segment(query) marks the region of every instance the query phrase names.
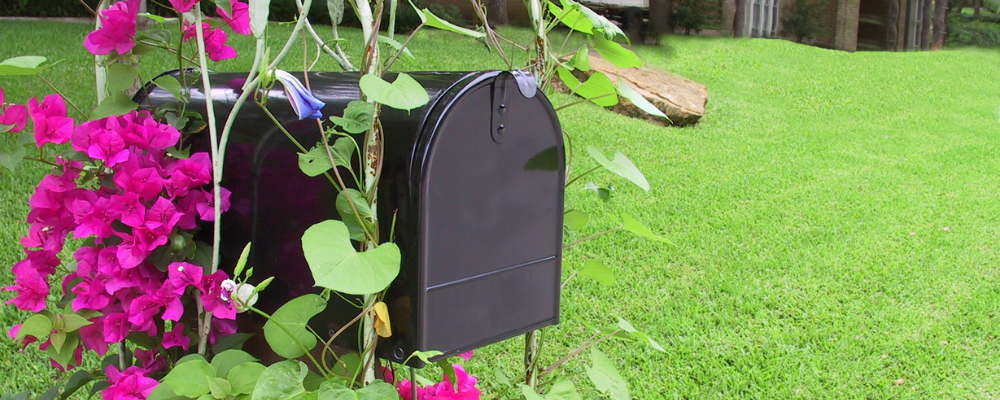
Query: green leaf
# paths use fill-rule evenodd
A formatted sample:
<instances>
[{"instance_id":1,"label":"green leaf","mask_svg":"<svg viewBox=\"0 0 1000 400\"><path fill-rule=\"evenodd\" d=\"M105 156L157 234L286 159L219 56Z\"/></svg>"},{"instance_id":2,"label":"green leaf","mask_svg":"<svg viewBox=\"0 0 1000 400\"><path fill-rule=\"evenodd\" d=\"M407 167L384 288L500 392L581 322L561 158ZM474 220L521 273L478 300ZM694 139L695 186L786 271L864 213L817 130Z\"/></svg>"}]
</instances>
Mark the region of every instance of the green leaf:
<instances>
[{"instance_id":1,"label":"green leaf","mask_svg":"<svg viewBox=\"0 0 1000 400\"><path fill-rule=\"evenodd\" d=\"M448 381L452 383L456 392L458 391L458 384L456 372L453 365L446 359L442 359L436 363L438 367L442 369L444 376L447 377Z\"/></svg>"},{"instance_id":2,"label":"green leaf","mask_svg":"<svg viewBox=\"0 0 1000 400\"><path fill-rule=\"evenodd\" d=\"M623 97L627 99L637 107L643 111L650 115L664 118L669 121L669 117L639 93L632 88L618 76L618 82L617 89L619 94Z\"/></svg>"},{"instance_id":3,"label":"green leaf","mask_svg":"<svg viewBox=\"0 0 1000 400\"><path fill-rule=\"evenodd\" d=\"M215 2L216 6L226 12L226 14L230 15L231 16L233 15L232 6L232 2L228 0L218 0L216 1Z\"/></svg>"},{"instance_id":4,"label":"green leaf","mask_svg":"<svg viewBox=\"0 0 1000 400\"><path fill-rule=\"evenodd\" d=\"M563 67L557 67L557 72L559 77L570 90L574 91L575 94L589 100L594 103L603 107L610 107L618 104L617 89L607 76L603 73L599 72L595 73L588 78L586 82L581 83L569 70Z\"/></svg>"},{"instance_id":5,"label":"green leaf","mask_svg":"<svg viewBox=\"0 0 1000 400\"><path fill-rule=\"evenodd\" d=\"M586 373L597 389L602 393L609 396L613 400L629 400L630 396L627 384L618 371L611 360L602 352L595 348L591 348L592 365L586 367Z\"/></svg>"},{"instance_id":6,"label":"green leaf","mask_svg":"<svg viewBox=\"0 0 1000 400\"><path fill-rule=\"evenodd\" d=\"M443 355L443 352L435 350L430 350L426 351L414 351L410 357L416 357L426 364L432 363L431 358L437 357Z\"/></svg>"},{"instance_id":7,"label":"green leaf","mask_svg":"<svg viewBox=\"0 0 1000 400\"><path fill-rule=\"evenodd\" d=\"M161 16L149 13L139 13L138 16L147 18L162 24L168 21L172 21L177 19L174 18L169 18L169 19Z\"/></svg>"},{"instance_id":8,"label":"green leaf","mask_svg":"<svg viewBox=\"0 0 1000 400\"><path fill-rule=\"evenodd\" d=\"M251 30L254 37L258 39L262 38L267 28L270 0L249 0L249 13Z\"/></svg>"},{"instance_id":9,"label":"green leaf","mask_svg":"<svg viewBox=\"0 0 1000 400\"><path fill-rule=\"evenodd\" d=\"M377 38L378 42L385 44L389 46L398 52L401 51L407 56L411 59L416 59L408 48L404 48L402 44L394 39L387 36L379 35Z\"/></svg>"},{"instance_id":10,"label":"green leaf","mask_svg":"<svg viewBox=\"0 0 1000 400\"><path fill-rule=\"evenodd\" d=\"M623 229L624 229L640 236L669 244L674 244L667 239L657 235L644 225L627 214L621 214ZM617 219L612 216L610 217L617 222Z\"/></svg>"},{"instance_id":11,"label":"green leaf","mask_svg":"<svg viewBox=\"0 0 1000 400\"><path fill-rule=\"evenodd\" d=\"M215 371L217 377L226 377L233 368L244 363L257 361L259 360L245 351L232 349L234 350L227 350L221 353L215 355L212 359L211 364Z\"/></svg>"},{"instance_id":12,"label":"green leaf","mask_svg":"<svg viewBox=\"0 0 1000 400\"><path fill-rule=\"evenodd\" d=\"M0 76L30 75L34 75L50 67L52 64L45 64L47 58L40 56L21 56L6 59L0 63Z\"/></svg>"},{"instance_id":13,"label":"green leaf","mask_svg":"<svg viewBox=\"0 0 1000 400\"><path fill-rule=\"evenodd\" d=\"M615 282L615 277L613 272L605 265L600 261L591 259L585 262L584 267L579 272L580 275L588 277L603 285L612 286Z\"/></svg>"},{"instance_id":14,"label":"green leaf","mask_svg":"<svg viewBox=\"0 0 1000 400\"><path fill-rule=\"evenodd\" d=\"M526 400L545 400L545 398L540 395L533 390L529 385L520 384L519 386L522 394Z\"/></svg>"},{"instance_id":15,"label":"green leaf","mask_svg":"<svg viewBox=\"0 0 1000 400\"><path fill-rule=\"evenodd\" d=\"M182 357L174 364L177 365L188 362L193 361L202 361L207 363L207 361L204 356L203 356L199 354L189 354L187 355Z\"/></svg>"},{"instance_id":16,"label":"green leaf","mask_svg":"<svg viewBox=\"0 0 1000 400\"><path fill-rule=\"evenodd\" d=\"M294 360L287 360L273 364L265 369L260 375L257 384L252 393L252 400L283 400L305 392L302 381L308 372L308 368L305 363Z\"/></svg>"},{"instance_id":17,"label":"green leaf","mask_svg":"<svg viewBox=\"0 0 1000 400\"><path fill-rule=\"evenodd\" d=\"M336 375L348 377L352 377L358 370L361 363L361 359L358 353L354 352L349 352L339 357L340 362L333 365L331 369L331 372Z\"/></svg>"},{"instance_id":18,"label":"green leaf","mask_svg":"<svg viewBox=\"0 0 1000 400\"><path fill-rule=\"evenodd\" d=\"M572 210L564 214L564 224L568 230L578 230L584 227L589 221L590 216L585 212L578 210Z\"/></svg>"},{"instance_id":19,"label":"green leaf","mask_svg":"<svg viewBox=\"0 0 1000 400\"><path fill-rule=\"evenodd\" d=\"M231 395L248 394L252 394L260 375L267 369L264 365L254 362L247 362L234 367L229 371L227 379L231 386Z\"/></svg>"},{"instance_id":20,"label":"green leaf","mask_svg":"<svg viewBox=\"0 0 1000 400\"><path fill-rule=\"evenodd\" d=\"M636 329L627 321L620 317L618 319L618 327L625 331L629 333L633 336L646 342L653 348L658 351L663 352L667 351L656 341L649 337L644 333L640 332Z\"/></svg>"},{"instance_id":21,"label":"green leaf","mask_svg":"<svg viewBox=\"0 0 1000 400\"><path fill-rule=\"evenodd\" d=\"M613 187L598 187L594 182L588 182L582 190L589 190L593 191L597 194L598 198L604 201L609 201L613 196Z\"/></svg>"},{"instance_id":22,"label":"green leaf","mask_svg":"<svg viewBox=\"0 0 1000 400\"><path fill-rule=\"evenodd\" d=\"M622 45L607 38L603 35L594 35L594 49L607 61L620 68L642 67L642 63L638 56L632 51L623 47Z\"/></svg>"},{"instance_id":23,"label":"green leaf","mask_svg":"<svg viewBox=\"0 0 1000 400\"><path fill-rule=\"evenodd\" d=\"M57 385L51 387L45 392L38 396L37 400L53 400L60 395L61 385L57 384Z\"/></svg>"},{"instance_id":24,"label":"green leaf","mask_svg":"<svg viewBox=\"0 0 1000 400\"><path fill-rule=\"evenodd\" d=\"M366 241L364 230L366 227L370 233L373 227L374 216L367 200L361 192L355 189L347 189L338 194L336 201L336 208L350 233L350 239L362 242ZM355 215L354 210L351 205L349 198L353 200L354 206L357 210L360 216ZM364 229L361 225L364 224Z\"/></svg>"},{"instance_id":25,"label":"green leaf","mask_svg":"<svg viewBox=\"0 0 1000 400\"><path fill-rule=\"evenodd\" d=\"M81 388L97 378L91 371L81 370L76 372L70 377L65 386L60 398L65 399L69 397Z\"/></svg>"},{"instance_id":26,"label":"green leaf","mask_svg":"<svg viewBox=\"0 0 1000 400\"><path fill-rule=\"evenodd\" d=\"M374 105L368 102L359 100L350 101L343 113L343 117L337 117L333 116L329 118L329 121L340 127L349 133L358 134L365 132L373 126ZM380 40L384 37L379 36Z\"/></svg>"},{"instance_id":27,"label":"green leaf","mask_svg":"<svg viewBox=\"0 0 1000 400\"><path fill-rule=\"evenodd\" d=\"M574 384L569 380L561 376L556 381L549 389L545 396L545 400L582 400L576 389Z\"/></svg>"},{"instance_id":28,"label":"green leaf","mask_svg":"<svg viewBox=\"0 0 1000 400\"><path fill-rule=\"evenodd\" d=\"M176 364L172 370L162 379L162 382L170 385L174 392L178 395L192 398L196 398L209 393L210 391L207 378L216 378L215 371L211 365L203 359L192 359L185 362Z\"/></svg>"},{"instance_id":29,"label":"green leaf","mask_svg":"<svg viewBox=\"0 0 1000 400\"><path fill-rule=\"evenodd\" d=\"M371 74L367 74L361 77L359 85L363 93L371 100L392 108L408 111L422 106L429 102L429 96L426 90L415 80L410 76L404 73L399 73L393 83L389 83L376 75Z\"/></svg>"},{"instance_id":30,"label":"green leaf","mask_svg":"<svg viewBox=\"0 0 1000 400\"><path fill-rule=\"evenodd\" d=\"M303 251L316 285L325 288L348 294L362 295L376 293L387 287L399 273L400 255L398 247L392 243L385 243L373 249L363 252L356 252L351 242L349 229L342 221L328 220L314 225L307 229L302 238Z\"/></svg>"},{"instance_id":31,"label":"green leaf","mask_svg":"<svg viewBox=\"0 0 1000 400\"><path fill-rule=\"evenodd\" d=\"M90 325L93 323L80 315L72 314L67 314L62 317L64 325L63 330L65 332L73 332L79 329L84 326Z\"/></svg>"},{"instance_id":32,"label":"green leaf","mask_svg":"<svg viewBox=\"0 0 1000 400\"><path fill-rule=\"evenodd\" d=\"M564 7L573 6L590 21L594 28L594 36L603 36L610 40L620 36L628 40L628 38L618 26L618 25L584 5L571 0L561 0Z\"/></svg>"},{"instance_id":33,"label":"green leaf","mask_svg":"<svg viewBox=\"0 0 1000 400\"><path fill-rule=\"evenodd\" d=\"M234 270L233 277L240 277L246 265L251 248L251 242L248 242L241 253Z\"/></svg>"},{"instance_id":34,"label":"green leaf","mask_svg":"<svg viewBox=\"0 0 1000 400\"><path fill-rule=\"evenodd\" d=\"M589 50L585 47L581 47L575 55L569 60L568 65L572 67L577 70L586 71L590 70L589 57Z\"/></svg>"},{"instance_id":35,"label":"green leaf","mask_svg":"<svg viewBox=\"0 0 1000 400\"><path fill-rule=\"evenodd\" d=\"M163 75L153 80L153 83L157 86L167 91L173 95L177 99L183 101L182 92L182 86L178 80L174 76L170 75Z\"/></svg>"},{"instance_id":36,"label":"green leaf","mask_svg":"<svg viewBox=\"0 0 1000 400\"><path fill-rule=\"evenodd\" d=\"M51 341L51 345L56 348L62 348L66 341L67 336L66 332L60 330L52 333L49 336L49 340Z\"/></svg>"},{"instance_id":37,"label":"green leaf","mask_svg":"<svg viewBox=\"0 0 1000 400\"><path fill-rule=\"evenodd\" d=\"M212 348L213 353L218 354L230 349L240 349L243 343L247 341L253 335L248 333L236 333L219 338L216 343Z\"/></svg>"},{"instance_id":38,"label":"green leaf","mask_svg":"<svg viewBox=\"0 0 1000 400\"><path fill-rule=\"evenodd\" d=\"M321 312L326 308L327 302L321 297L315 294L308 294L293 299L278 309L264 325L264 332L266 340L274 352L283 357L291 359L304 355L306 351L312 350L317 345L317 338L306 328L310 319ZM288 330L287 334L278 324Z\"/></svg>"},{"instance_id":39,"label":"green leaf","mask_svg":"<svg viewBox=\"0 0 1000 400\"><path fill-rule=\"evenodd\" d=\"M88 398L94 397L95 394L99 393L105 389L110 387L111 383L107 381L102 380L94 383L91 387Z\"/></svg>"},{"instance_id":40,"label":"green leaf","mask_svg":"<svg viewBox=\"0 0 1000 400\"><path fill-rule=\"evenodd\" d=\"M302 172L311 177L313 177L321 175L332 168L326 149L321 144L312 148L306 153L298 153L299 163L299 167Z\"/></svg>"},{"instance_id":41,"label":"green leaf","mask_svg":"<svg viewBox=\"0 0 1000 400\"><path fill-rule=\"evenodd\" d=\"M108 117L114 115L123 115L138 108L138 105L126 94L118 92L106 97L90 115L90 120L96 120Z\"/></svg>"},{"instance_id":42,"label":"green leaf","mask_svg":"<svg viewBox=\"0 0 1000 400\"><path fill-rule=\"evenodd\" d=\"M139 74L139 68L135 66L121 63L115 63L107 66L107 87L110 92L119 92L124 91L132 87Z\"/></svg>"},{"instance_id":43,"label":"green leaf","mask_svg":"<svg viewBox=\"0 0 1000 400\"><path fill-rule=\"evenodd\" d=\"M485 38L485 33L472 30L457 26L439 18L426 8L420 9L414 4L412 0L409 0L410 4L416 12L418 16L421 20L423 25L448 31L468 36L479 39Z\"/></svg>"},{"instance_id":44,"label":"green leaf","mask_svg":"<svg viewBox=\"0 0 1000 400\"><path fill-rule=\"evenodd\" d=\"M15 339L16 342L22 342L26 336L31 336L36 338L40 341L44 341L52 330L52 322L46 315L37 314L30 317L22 323L21 327L18 332Z\"/></svg>"},{"instance_id":45,"label":"green leaf","mask_svg":"<svg viewBox=\"0 0 1000 400\"><path fill-rule=\"evenodd\" d=\"M572 29L589 35L593 34L593 24L573 3L564 9L549 0L548 5L550 13L555 16L558 20L566 26ZM567 3L563 2L564 6Z\"/></svg>"},{"instance_id":46,"label":"green leaf","mask_svg":"<svg viewBox=\"0 0 1000 400\"><path fill-rule=\"evenodd\" d=\"M58 346L52 345L47 348L46 353L52 359L65 368L74 362L74 353L79 344L79 336L75 334L65 335L65 339L62 346Z\"/></svg>"},{"instance_id":47,"label":"green leaf","mask_svg":"<svg viewBox=\"0 0 1000 400\"><path fill-rule=\"evenodd\" d=\"M394 387L387 383L381 381L377 381L369 385L356 391L349 388L331 383L324 383L321 387L318 393L318 400L397 400L400 398Z\"/></svg>"},{"instance_id":48,"label":"green leaf","mask_svg":"<svg viewBox=\"0 0 1000 400\"><path fill-rule=\"evenodd\" d=\"M511 385L510 378L506 374L501 367L495 367L493 371L494 373L494 379L497 384L501 387L509 386Z\"/></svg>"},{"instance_id":49,"label":"green leaf","mask_svg":"<svg viewBox=\"0 0 1000 400\"><path fill-rule=\"evenodd\" d=\"M603 155L599 149L591 145L587 145L587 151L595 161L608 170L625 178L634 183L646 191L649 191L650 185L644 176L633 163L631 160L621 153L616 151L613 159L609 160Z\"/></svg>"},{"instance_id":50,"label":"green leaf","mask_svg":"<svg viewBox=\"0 0 1000 400\"><path fill-rule=\"evenodd\" d=\"M167 384L159 384L156 388L149 396L146 400L191 400L187 397L181 396L175 393L171 385Z\"/></svg>"},{"instance_id":51,"label":"green leaf","mask_svg":"<svg viewBox=\"0 0 1000 400\"><path fill-rule=\"evenodd\" d=\"M332 168L330 161L330 154L328 154L326 149L321 142L304 154L299 152L299 167L305 174L312 177L320 175ZM343 137L336 140L330 151L336 165L346 167L351 170L350 162L355 149L354 139Z\"/></svg>"},{"instance_id":52,"label":"green leaf","mask_svg":"<svg viewBox=\"0 0 1000 400\"><path fill-rule=\"evenodd\" d=\"M232 388L230 383L226 380L218 377L212 378L206 378L210 392L211 396L216 399L221 400L226 399L231 393Z\"/></svg>"},{"instance_id":53,"label":"green leaf","mask_svg":"<svg viewBox=\"0 0 1000 400\"><path fill-rule=\"evenodd\" d=\"M13 150L8 153L4 153L0 152L0 164L10 170L13 171L16 167L23 159L26 154L25 145L34 142L34 134L26 129L18 134Z\"/></svg>"}]
</instances>

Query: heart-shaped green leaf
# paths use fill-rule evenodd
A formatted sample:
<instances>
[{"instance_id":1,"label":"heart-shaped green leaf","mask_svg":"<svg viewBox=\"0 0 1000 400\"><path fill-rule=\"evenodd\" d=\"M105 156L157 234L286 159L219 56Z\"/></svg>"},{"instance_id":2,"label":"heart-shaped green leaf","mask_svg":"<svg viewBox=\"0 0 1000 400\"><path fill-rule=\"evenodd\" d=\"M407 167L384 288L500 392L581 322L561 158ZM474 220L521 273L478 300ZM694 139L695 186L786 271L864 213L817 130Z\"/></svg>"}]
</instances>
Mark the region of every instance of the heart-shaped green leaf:
<instances>
[{"instance_id":1,"label":"heart-shaped green leaf","mask_svg":"<svg viewBox=\"0 0 1000 400\"><path fill-rule=\"evenodd\" d=\"M557 67L557 72L559 77L567 87L577 95L589 100L594 103L603 107L610 107L618 104L619 100L617 94L617 89L607 76L603 73L599 72L595 73L588 78L586 82L581 83L568 69L561 67Z\"/></svg>"},{"instance_id":2,"label":"heart-shaped green leaf","mask_svg":"<svg viewBox=\"0 0 1000 400\"><path fill-rule=\"evenodd\" d=\"M91 114L90 116L90 120L96 120L108 117L114 115L123 115L138 108L138 105L127 95L121 92L117 92L105 98Z\"/></svg>"},{"instance_id":3,"label":"heart-shaped green leaf","mask_svg":"<svg viewBox=\"0 0 1000 400\"><path fill-rule=\"evenodd\" d=\"M586 367L586 372L588 376L594 384L597 390L608 396L613 400L630 400L629 390L627 384L618 371L611 360L602 352L595 348L591 348L592 365Z\"/></svg>"},{"instance_id":4,"label":"heart-shaped green leaf","mask_svg":"<svg viewBox=\"0 0 1000 400\"><path fill-rule=\"evenodd\" d=\"M252 394L255 387L260 376L266 368L264 365L254 362L240 364L234 367L230 371L227 379L230 383L231 387L231 395Z\"/></svg>"},{"instance_id":5,"label":"heart-shaped green leaf","mask_svg":"<svg viewBox=\"0 0 1000 400\"><path fill-rule=\"evenodd\" d=\"M253 362L257 361L258 359L242 350L231 349L215 355L212 359L211 364L215 370L218 377L226 377L233 368L244 363Z\"/></svg>"},{"instance_id":6,"label":"heart-shaped green leaf","mask_svg":"<svg viewBox=\"0 0 1000 400\"><path fill-rule=\"evenodd\" d=\"M317 345L317 338L306 328L310 319L321 312L326 308L327 302L320 296L313 294L308 294L296 298L286 303L275 312L264 326L264 332L266 340L274 352L283 357L291 359L304 355L306 351L312 350Z\"/></svg>"},{"instance_id":7,"label":"heart-shaped green leaf","mask_svg":"<svg viewBox=\"0 0 1000 400\"><path fill-rule=\"evenodd\" d=\"M374 217L367 200L361 192L355 189L347 189L338 194L336 201L336 208L342 219L349 229L351 239L361 242L365 242L365 229L371 232L373 228L373 221ZM357 208L359 216L355 215L354 208ZM354 207L351 206L351 200L353 200Z\"/></svg>"},{"instance_id":8,"label":"heart-shaped green leaf","mask_svg":"<svg viewBox=\"0 0 1000 400\"><path fill-rule=\"evenodd\" d=\"M307 366L302 362L294 360L287 360L273 364L265 369L259 376L257 385L254 389L252 396L252 400L284 400L305 393L305 389L303 385L303 380L309 371Z\"/></svg>"},{"instance_id":9,"label":"heart-shaped green leaf","mask_svg":"<svg viewBox=\"0 0 1000 400\"><path fill-rule=\"evenodd\" d=\"M618 76L618 82L617 89L619 94L628 100L641 110L650 115L667 119L669 122L669 117L634 89L631 87Z\"/></svg>"},{"instance_id":10,"label":"heart-shaped green leaf","mask_svg":"<svg viewBox=\"0 0 1000 400\"><path fill-rule=\"evenodd\" d=\"M595 50L607 61L620 68L642 67L642 63L638 56L632 51L625 48L620 44L611 40L603 35L593 35L594 41L593 45Z\"/></svg>"},{"instance_id":11,"label":"heart-shaped green leaf","mask_svg":"<svg viewBox=\"0 0 1000 400\"><path fill-rule=\"evenodd\" d=\"M375 75L371 74L364 75L360 80L359 85L363 93L375 102L394 108L408 111L422 106L429 102L429 96L426 90L415 80L410 76L404 73L399 73L392 84Z\"/></svg>"},{"instance_id":12,"label":"heart-shaped green leaf","mask_svg":"<svg viewBox=\"0 0 1000 400\"><path fill-rule=\"evenodd\" d=\"M316 286L322 287L348 294L362 295L380 292L389 285L398 274L400 262L400 251L394 243L385 243L366 252L356 252L351 242L349 229L342 221L328 220L314 225L307 229L302 238L302 244L305 257L310 267Z\"/></svg>"},{"instance_id":13,"label":"heart-shaped green leaf","mask_svg":"<svg viewBox=\"0 0 1000 400\"><path fill-rule=\"evenodd\" d=\"M564 215L564 224L568 230L578 230L584 227L588 222L590 217L588 213L578 210L571 210Z\"/></svg>"},{"instance_id":14,"label":"heart-shaped green leaf","mask_svg":"<svg viewBox=\"0 0 1000 400\"><path fill-rule=\"evenodd\" d=\"M620 152L615 152L614 158L610 160L603 155L600 150L593 146L587 145L587 151L595 161L608 170L625 178L634 183L644 190L649 192L650 185L642 173L638 169L633 162Z\"/></svg>"},{"instance_id":15,"label":"heart-shaped green leaf","mask_svg":"<svg viewBox=\"0 0 1000 400\"><path fill-rule=\"evenodd\" d=\"M588 277L603 285L613 285L615 282L615 276L612 270L601 262L593 259L585 262L584 267L579 272L580 275Z\"/></svg>"},{"instance_id":16,"label":"heart-shaped green leaf","mask_svg":"<svg viewBox=\"0 0 1000 400\"><path fill-rule=\"evenodd\" d=\"M342 117L338 117L334 116L329 118L329 121L340 127L346 132L356 134L363 133L372 127L373 121L374 105L368 102L357 100L348 103Z\"/></svg>"},{"instance_id":17,"label":"heart-shaped green leaf","mask_svg":"<svg viewBox=\"0 0 1000 400\"><path fill-rule=\"evenodd\" d=\"M33 75L52 66L49 64L45 64L47 58L39 56L20 56L6 59L0 62L0 76L27 75Z\"/></svg>"}]
</instances>

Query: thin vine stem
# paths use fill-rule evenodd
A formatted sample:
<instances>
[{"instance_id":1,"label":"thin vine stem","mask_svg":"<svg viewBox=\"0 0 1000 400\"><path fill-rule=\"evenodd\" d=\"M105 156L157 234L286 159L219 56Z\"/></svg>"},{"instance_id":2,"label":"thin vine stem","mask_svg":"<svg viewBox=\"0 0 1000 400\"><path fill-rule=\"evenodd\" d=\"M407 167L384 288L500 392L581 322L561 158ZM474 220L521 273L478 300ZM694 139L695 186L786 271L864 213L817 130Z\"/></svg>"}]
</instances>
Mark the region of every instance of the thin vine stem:
<instances>
[{"instance_id":1,"label":"thin vine stem","mask_svg":"<svg viewBox=\"0 0 1000 400\"><path fill-rule=\"evenodd\" d=\"M615 232L624 228L624 226L619 226L614 228L594 234L577 240L563 246L563 249L565 249L586 241L611 233Z\"/></svg>"},{"instance_id":2,"label":"thin vine stem","mask_svg":"<svg viewBox=\"0 0 1000 400\"><path fill-rule=\"evenodd\" d=\"M65 100L74 110L80 114L83 119L89 119L89 115L85 113L74 103L69 99L57 88L48 80L40 74L35 75L42 80L45 84L51 88Z\"/></svg>"},{"instance_id":3,"label":"thin vine stem","mask_svg":"<svg viewBox=\"0 0 1000 400\"><path fill-rule=\"evenodd\" d=\"M303 147L300 142L296 140L268 109L265 105L261 105L262 110L288 139L303 153L308 153L308 150ZM324 174L329 181L339 191L343 190L333 178L329 173L324 172Z\"/></svg>"},{"instance_id":4,"label":"thin vine stem","mask_svg":"<svg viewBox=\"0 0 1000 400\"><path fill-rule=\"evenodd\" d=\"M557 369L561 365L574 357L583 351L598 344L619 333L622 332L622 329L618 329L596 340L592 340L593 338L598 336L599 334L594 335L580 346L541 371L539 378L543 378Z\"/></svg>"},{"instance_id":5,"label":"thin vine stem","mask_svg":"<svg viewBox=\"0 0 1000 400\"><path fill-rule=\"evenodd\" d=\"M600 168L600 166L598 166L591 168L591 169L584 172L567 182L565 186L567 187L571 185L573 183L590 173Z\"/></svg>"}]
</instances>

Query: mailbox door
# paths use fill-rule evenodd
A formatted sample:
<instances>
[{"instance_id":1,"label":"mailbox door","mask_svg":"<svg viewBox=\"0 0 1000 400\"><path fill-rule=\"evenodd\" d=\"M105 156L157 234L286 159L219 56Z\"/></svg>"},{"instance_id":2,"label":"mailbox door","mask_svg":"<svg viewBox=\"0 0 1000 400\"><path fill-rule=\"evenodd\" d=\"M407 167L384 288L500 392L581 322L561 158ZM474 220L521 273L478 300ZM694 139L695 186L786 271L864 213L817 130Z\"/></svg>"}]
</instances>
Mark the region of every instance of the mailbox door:
<instances>
[{"instance_id":1,"label":"mailbox door","mask_svg":"<svg viewBox=\"0 0 1000 400\"><path fill-rule=\"evenodd\" d=\"M560 126L551 106L542 94L525 97L510 73L495 74L469 86L453 102L439 106L441 115L436 124L424 128L425 146L416 152L418 170L419 267L422 272L419 327L421 334L420 349L456 353L558 322L564 188L564 152Z\"/></svg>"}]
</instances>

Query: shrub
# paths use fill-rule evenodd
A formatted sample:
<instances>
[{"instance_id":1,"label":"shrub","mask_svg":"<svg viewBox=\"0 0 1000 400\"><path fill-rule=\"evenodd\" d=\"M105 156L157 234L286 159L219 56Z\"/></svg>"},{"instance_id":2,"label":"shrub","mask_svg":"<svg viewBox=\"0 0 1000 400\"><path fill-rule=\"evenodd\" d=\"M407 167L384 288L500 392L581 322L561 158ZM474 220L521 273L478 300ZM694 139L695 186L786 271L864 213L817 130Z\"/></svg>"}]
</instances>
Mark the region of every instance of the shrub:
<instances>
[{"instance_id":1,"label":"shrub","mask_svg":"<svg viewBox=\"0 0 1000 400\"><path fill-rule=\"evenodd\" d=\"M701 31L708 22L708 8L703 0L680 0L674 4L672 20L675 27L679 27L685 29L685 34L690 34L692 30L697 33Z\"/></svg>"},{"instance_id":2,"label":"shrub","mask_svg":"<svg viewBox=\"0 0 1000 400\"><path fill-rule=\"evenodd\" d=\"M973 46L989 48L995 48L1000 47L1000 24L986 21L963 18L953 16L949 18L949 25L950 33L946 42L946 46L953 47Z\"/></svg>"},{"instance_id":3,"label":"shrub","mask_svg":"<svg viewBox=\"0 0 1000 400\"><path fill-rule=\"evenodd\" d=\"M800 43L813 37L818 33L822 27L820 22L819 15L821 10L824 5L820 0L798 0L783 11L781 19L782 29L782 35L795 37L796 42Z\"/></svg>"}]
</instances>

